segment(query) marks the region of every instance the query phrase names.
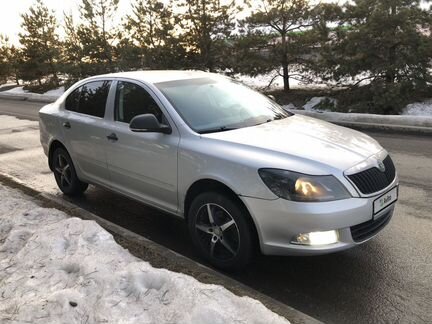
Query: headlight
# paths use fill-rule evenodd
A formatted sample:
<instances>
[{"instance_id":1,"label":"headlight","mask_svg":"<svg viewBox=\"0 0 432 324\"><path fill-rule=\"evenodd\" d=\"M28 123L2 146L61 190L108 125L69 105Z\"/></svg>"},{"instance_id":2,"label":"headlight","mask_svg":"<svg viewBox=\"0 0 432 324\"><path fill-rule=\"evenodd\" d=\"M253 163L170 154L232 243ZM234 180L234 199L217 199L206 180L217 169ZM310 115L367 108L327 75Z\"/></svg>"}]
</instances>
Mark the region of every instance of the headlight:
<instances>
[{"instance_id":1,"label":"headlight","mask_svg":"<svg viewBox=\"0 0 432 324\"><path fill-rule=\"evenodd\" d=\"M350 198L351 196L345 187L333 176L312 176L285 170L275 169L260 169L258 172L261 178L268 188L277 196L288 200L304 202L321 202L339 200Z\"/></svg>"}]
</instances>

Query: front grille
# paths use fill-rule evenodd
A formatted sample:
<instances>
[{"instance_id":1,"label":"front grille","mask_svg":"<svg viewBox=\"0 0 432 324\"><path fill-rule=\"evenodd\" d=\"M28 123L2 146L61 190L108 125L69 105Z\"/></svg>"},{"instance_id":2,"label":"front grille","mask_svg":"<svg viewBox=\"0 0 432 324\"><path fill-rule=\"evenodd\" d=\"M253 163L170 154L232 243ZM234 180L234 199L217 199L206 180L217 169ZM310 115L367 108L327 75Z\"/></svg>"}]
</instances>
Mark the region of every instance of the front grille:
<instances>
[{"instance_id":1,"label":"front grille","mask_svg":"<svg viewBox=\"0 0 432 324\"><path fill-rule=\"evenodd\" d=\"M387 213L376 220L371 220L351 227L351 233L352 237L355 242L361 242L373 236L386 226L390 220L392 215L392 211L387 212Z\"/></svg>"},{"instance_id":2,"label":"front grille","mask_svg":"<svg viewBox=\"0 0 432 324\"><path fill-rule=\"evenodd\" d=\"M395 167L392 160L389 154L383 161L386 171L382 172L376 167L368 169L356 174L350 175L348 177L356 186L363 194L371 194L377 192L386 188L392 183L395 178L396 172Z\"/></svg>"}]
</instances>

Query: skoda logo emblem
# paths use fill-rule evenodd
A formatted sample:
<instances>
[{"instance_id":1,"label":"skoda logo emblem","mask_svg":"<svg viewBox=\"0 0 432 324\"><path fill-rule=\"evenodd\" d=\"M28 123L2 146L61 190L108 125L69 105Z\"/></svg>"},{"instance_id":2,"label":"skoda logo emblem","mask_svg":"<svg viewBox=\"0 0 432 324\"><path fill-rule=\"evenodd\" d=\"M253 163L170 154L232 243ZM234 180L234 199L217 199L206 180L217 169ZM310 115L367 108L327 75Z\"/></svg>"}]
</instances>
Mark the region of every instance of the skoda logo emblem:
<instances>
[{"instance_id":1,"label":"skoda logo emblem","mask_svg":"<svg viewBox=\"0 0 432 324\"><path fill-rule=\"evenodd\" d=\"M384 163L382 161L378 161L378 168L381 172L385 172L386 169Z\"/></svg>"}]
</instances>

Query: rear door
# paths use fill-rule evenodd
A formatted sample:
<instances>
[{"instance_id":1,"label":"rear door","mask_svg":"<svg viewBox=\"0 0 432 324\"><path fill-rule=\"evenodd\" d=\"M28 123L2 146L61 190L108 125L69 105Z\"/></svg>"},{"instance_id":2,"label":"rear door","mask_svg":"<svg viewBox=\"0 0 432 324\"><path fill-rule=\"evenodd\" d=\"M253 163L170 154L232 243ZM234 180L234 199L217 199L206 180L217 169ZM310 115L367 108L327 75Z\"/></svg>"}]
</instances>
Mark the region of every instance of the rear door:
<instances>
[{"instance_id":1,"label":"rear door","mask_svg":"<svg viewBox=\"0 0 432 324\"><path fill-rule=\"evenodd\" d=\"M106 133L106 122L104 118L107 104L107 100L110 88L112 82L107 80L101 80L99 81L92 81L83 85L78 88L67 97L65 104L65 113L62 125L64 129L66 140L71 151L72 158L79 175L88 181L104 185L109 186L110 175L107 165L107 159L105 150L107 142Z\"/></svg>"},{"instance_id":2,"label":"rear door","mask_svg":"<svg viewBox=\"0 0 432 324\"><path fill-rule=\"evenodd\" d=\"M129 81L117 81L114 110L108 134L116 138L107 143L107 158L111 176L112 187L125 194L170 212L176 212L177 208L177 153L179 141L179 134L177 129L158 99L147 89L143 85ZM132 132L129 128L129 124L132 118L138 115L149 113L154 114L160 123L171 125L172 134L152 133L142 133Z\"/></svg>"}]
</instances>

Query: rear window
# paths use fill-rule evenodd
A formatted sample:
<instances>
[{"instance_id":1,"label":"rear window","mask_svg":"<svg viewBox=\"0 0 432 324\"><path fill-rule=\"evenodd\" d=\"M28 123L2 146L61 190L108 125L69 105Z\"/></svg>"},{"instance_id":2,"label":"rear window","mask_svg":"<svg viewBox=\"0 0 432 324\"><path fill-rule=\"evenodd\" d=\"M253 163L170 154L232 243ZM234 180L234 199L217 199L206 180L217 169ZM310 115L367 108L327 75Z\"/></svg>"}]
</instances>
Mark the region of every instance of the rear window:
<instances>
[{"instance_id":1,"label":"rear window","mask_svg":"<svg viewBox=\"0 0 432 324\"><path fill-rule=\"evenodd\" d=\"M102 118L104 117L107 99L111 83L111 81L94 81L86 84L73 91L67 98L65 104L65 108L68 110Z\"/></svg>"},{"instance_id":2,"label":"rear window","mask_svg":"<svg viewBox=\"0 0 432 324\"><path fill-rule=\"evenodd\" d=\"M70 111L78 112L78 107L80 95L80 90L81 92L82 87L80 87L76 89L67 97L65 104L65 108Z\"/></svg>"}]
</instances>

